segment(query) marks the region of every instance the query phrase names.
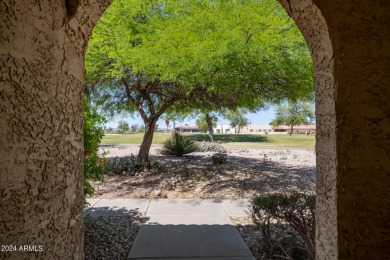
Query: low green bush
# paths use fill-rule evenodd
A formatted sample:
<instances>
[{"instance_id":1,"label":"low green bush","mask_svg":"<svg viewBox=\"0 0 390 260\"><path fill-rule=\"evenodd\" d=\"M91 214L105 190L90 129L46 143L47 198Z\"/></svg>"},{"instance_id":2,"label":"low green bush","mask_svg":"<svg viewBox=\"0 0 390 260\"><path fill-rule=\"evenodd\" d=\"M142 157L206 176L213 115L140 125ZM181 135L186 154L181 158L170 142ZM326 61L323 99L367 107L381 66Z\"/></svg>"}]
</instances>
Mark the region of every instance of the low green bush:
<instances>
[{"instance_id":1,"label":"low green bush","mask_svg":"<svg viewBox=\"0 0 390 260\"><path fill-rule=\"evenodd\" d=\"M192 141L178 134L174 134L172 137L164 142L162 150L160 152L161 154L166 155L182 156L186 154L198 151L198 148L196 144Z\"/></svg>"},{"instance_id":2,"label":"low green bush","mask_svg":"<svg viewBox=\"0 0 390 260\"><path fill-rule=\"evenodd\" d=\"M130 156L122 157L116 157L107 159L107 171L114 174L123 174L124 172L128 175L134 175L135 173L143 171L144 167L140 165L140 160L137 156L131 155ZM148 165L149 169L156 169L156 170L160 169L160 165L157 161L150 159L149 158Z\"/></svg>"},{"instance_id":3,"label":"low green bush","mask_svg":"<svg viewBox=\"0 0 390 260\"><path fill-rule=\"evenodd\" d=\"M258 241L259 251L263 252L265 259L314 259L315 255L315 195L308 194L297 192L289 194L280 193L260 195L252 200L252 216L253 220L261 234Z\"/></svg>"},{"instance_id":4,"label":"low green bush","mask_svg":"<svg viewBox=\"0 0 390 260\"><path fill-rule=\"evenodd\" d=\"M198 151L203 152L213 152L222 153L226 153L226 148L221 145L217 143L212 142L208 142L202 141L204 142L199 142L195 144L198 146Z\"/></svg>"}]
</instances>

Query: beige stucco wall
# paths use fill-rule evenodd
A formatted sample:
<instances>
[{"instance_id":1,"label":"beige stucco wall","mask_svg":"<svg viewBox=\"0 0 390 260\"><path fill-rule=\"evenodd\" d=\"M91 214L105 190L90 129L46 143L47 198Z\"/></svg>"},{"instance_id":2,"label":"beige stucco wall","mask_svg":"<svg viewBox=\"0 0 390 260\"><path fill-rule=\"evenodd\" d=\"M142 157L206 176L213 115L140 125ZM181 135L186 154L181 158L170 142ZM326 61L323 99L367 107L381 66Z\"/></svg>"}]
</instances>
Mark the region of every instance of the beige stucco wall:
<instances>
[{"instance_id":1,"label":"beige stucco wall","mask_svg":"<svg viewBox=\"0 0 390 260\"><path fill-rule=\"evenodd\" d=\"M82 224L83 190L83 65L84 51L91 28L100 15L99 6L92 1L82 3L75 17L69 17L64 4L59 1L41 1L29 0L23 1L1 0L0 5L0 168L0 240L2 245L42 245L44 251L40 253L0 252L0 259L32 259L36 258L51 259L81 259L83 255L83 229ZM97 1L103 8L108 5L102 1Z\"/></svg>"},{"instance_id":2,"label":"beige stucco wall","mask_svg":"<svg viewBox=\"0 0 390 260\"><path fill-rule=\"evenodd\" d=\"M323 12L327 22L334 49L334 77L336 85L337 181L337 222L339 259L384 259L390 256L390 148L390 76L389 72L390 66L390 1L332 1L328 4L323 1L318 1L318 5Z\"/></svg>"},{"instance_id":3,"label":"beige stucco wall","mask_svg":"<svg viewBox=\"0 0 390 260\"><path fill-rule=\"evenodd\" d=\"M334 76L334 47L329 35L329 29L321 11L311 0L302 1L299 0L295 1L280 1L290 15L296 22L307 42L312 55L315 72L316 126L316 150L317 172L316 190L317 194L316 209L316 259L337 259L338 252L337 237L337 191L336 187L337 179L336 125L336 113L335 109L336 89L336 82Z\"/></svg>"},{"instance_id":4,"label":"beige stucco wall","mask_svg":"<svg viewBox=\"0 0 390 260\"><path fill-rule=\"evenodd\" d=\"M4 244L30 244L43 245L43 252L39 254L20 254L10 253L6 256L16 259L31 259L35 257L62 259L82 259L83 236L82 231L82 130L83 60L87 41L93 26L110 1L98 0L37 1L31 0L21 1L5 0L0 3L0 208L0 241ZM317 259L371 259L388 254L389 223L389 139L389 50L389 1L343 1L297 0L280 0L302 31L311 50L315 67L317 116ZM66 9L67 3L74 7Z\"/></svg>"},{"instance_id":5,"label":"beige stucco wall","mask_svg":"<svg viewBox=\"0 0 390 260\"><path fill-rule=\"evenodd\" d=\"M389 79L390 57L390 1L312 1L282 1L282 3L295 20L303 33L313 54L316 82L317 150L317 224L316 228L317 244L317 259L384 259L390 255L390 208L389 204L390 192L390 101Z\"/></svg>"}]
</instances>

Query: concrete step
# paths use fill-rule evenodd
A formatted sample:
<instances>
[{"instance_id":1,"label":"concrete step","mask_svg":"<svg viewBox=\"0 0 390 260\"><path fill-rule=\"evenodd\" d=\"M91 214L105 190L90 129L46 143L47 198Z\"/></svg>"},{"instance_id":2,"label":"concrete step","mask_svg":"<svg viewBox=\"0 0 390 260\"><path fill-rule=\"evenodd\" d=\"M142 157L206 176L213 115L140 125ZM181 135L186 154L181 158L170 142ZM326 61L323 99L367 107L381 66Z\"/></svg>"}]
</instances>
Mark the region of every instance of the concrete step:
<instances>
[{"instance_id":1,"label":"concrete step","mask_svg":"<svg viewBox=\"0 0 390 260\"><path fill-rule=\"evenodd\" d=\"M128 259L238 259L254 259L250 251L234 226L230 225L142 225L130 252Z\"/></svg>"}]
</instances>

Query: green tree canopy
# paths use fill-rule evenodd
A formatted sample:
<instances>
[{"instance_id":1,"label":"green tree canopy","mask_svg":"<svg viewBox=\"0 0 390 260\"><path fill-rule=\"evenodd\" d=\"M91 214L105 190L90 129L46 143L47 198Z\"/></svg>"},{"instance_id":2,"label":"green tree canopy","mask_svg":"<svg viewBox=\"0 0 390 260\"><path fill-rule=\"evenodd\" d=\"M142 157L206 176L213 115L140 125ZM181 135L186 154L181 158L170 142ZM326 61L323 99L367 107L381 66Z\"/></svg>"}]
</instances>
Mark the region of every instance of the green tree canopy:
<instances>
[{"instance_id":1,"label":"green tree canopy","mask_svg":"<svg viewBox=\"0 0 390 260\"><path fill-rule=\"evenodd\" d=\"M142 163L147 160L156 122L161 115L169 111L180 112L198 108L211 111L215 109L245 107L252 109L258 108L268 102L276 103L286 99L311 98L313 90L313 69L309 52L298 29L279 4L274 0L211 1L205 0L155 1L116 0L104 14L94 30L86 55L86 83L97 103L111 116L126 113L139 113L145 123L145 136L139 153Z\"/></svg>"},{"instance_id":2,"label":"green tree canopy","mask_svg":"<svg viewBox=\"0 0 390 260\"><path fill-rule=\"evenodd\" d=\"M248 114L248 110L244 108L240 108L236 110L229 110L225 112L225 118L229 120L230 121L230 125L235 128L235 132L240 133L240 129L248 125L249 123L248 117L247 119L246 116L247 112ZM238 132L237 130L238 128Z\"/></svg>"},{"instance_id":3,"label":"green tree canopy","mask_svg":"<svg viewBox=\"0 0 390 260\"><path fill-rule=\"evenodd\" d=\"M198 115L198 119L196 120L196 124L199 128L200 130L207 131L209 136L209 141L213 142L214 140L214 134L213 127L217 127L218 117L216 113L208 112L204 112L199 114Z\"/></svg>"},{"instance_id":4,"label":"green tree canopy","mask_svg":"<svg viewBox=\"0 0 390 260\"><path fill-rule=\"evenodd\" d=\"M208 131L208 125L206 121L206 117L207 116L203 115L197 119L196 122L197 127L198 125L199 130L206 131ZM212 126L215 127L216 127L218 120L218 119L215 115L211 115L210 117L212 122Z\"/></svg>"},{"instance_id":5,"label":"green tree canopy","mask_svg":"<svg viewBox=\"0 0 390 260\"><path fill-rule=\"evenodd\" d=\"M128 122L122 120L118 122L118 130L123 134L124 132L129 130L129 126Z\"/></svg>"},{"instance_id":6,"label":"green tree canopy","mask_svg":"<svg viewBox=\"0 0 390 260\"><path fill-rule=\"evenodd\" d=\"M310 103L304 102L297 102L293 103L289 103L284 105L277 106L276 118L271 121L270 125L275 126L286 125L291 127L290 132L290 136L293 132L294 126L308 124L312 123L315 117L314 112L314 108Z\"/></svg>"}]
</instances>

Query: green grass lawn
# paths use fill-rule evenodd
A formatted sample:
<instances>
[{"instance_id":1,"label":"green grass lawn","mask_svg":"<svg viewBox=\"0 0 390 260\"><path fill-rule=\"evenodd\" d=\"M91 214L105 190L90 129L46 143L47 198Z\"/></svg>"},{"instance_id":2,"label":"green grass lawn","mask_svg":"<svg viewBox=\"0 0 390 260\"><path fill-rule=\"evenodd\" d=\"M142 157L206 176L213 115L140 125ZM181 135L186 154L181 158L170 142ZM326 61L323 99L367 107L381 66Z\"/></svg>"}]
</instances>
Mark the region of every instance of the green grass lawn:
<instances>
[{"instance_id":1,"label":"green grass lawn","mask_svg":"<svg viewBox=\"0 0 390 260\"><path fill-rule=\"evenodd\" d=\"M102 140L102 144L141 144L144 134L142 133L137 133L135 134L122 134L124 135L118 134L109 134L104 135ZM153 144L161 144L167 139L171 137L171 134L155 133L153 139Z\"/></svg>"},{"instance_id":2,"label":"green grass lawn","mask_svg":"<svg viewBox=\"0 0 390 260\"><path fill-rule=\"evenodd\" d=\"M278 135L267 135L245 134L216 134L214 137L215 141L228 147L295 147L314 148L315 144L315 135L306 136L308 135L293 135L291 136L286 134ZM126 134L124 135L105 135L102 140L102 144L141 144L143 136L143 134ZM153 140L153 144L162 144L167 139L171 137L171 134L155 133ZM209 140L207 134L189 134L187 135L183 135L195 141Z\"/></svg>"}]
</instances>

